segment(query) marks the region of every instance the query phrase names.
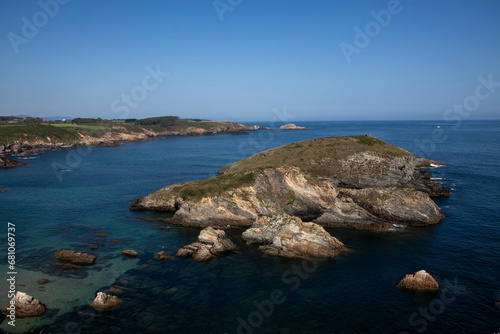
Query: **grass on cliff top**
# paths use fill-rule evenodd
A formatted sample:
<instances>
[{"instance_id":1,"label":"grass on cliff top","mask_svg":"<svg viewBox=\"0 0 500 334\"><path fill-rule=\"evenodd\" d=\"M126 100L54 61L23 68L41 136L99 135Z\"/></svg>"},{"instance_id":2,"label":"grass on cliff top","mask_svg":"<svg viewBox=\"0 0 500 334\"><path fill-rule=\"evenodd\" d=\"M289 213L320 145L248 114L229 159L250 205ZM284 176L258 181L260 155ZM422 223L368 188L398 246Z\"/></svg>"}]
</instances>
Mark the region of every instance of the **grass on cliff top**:
<instances>
[{"instance_id":1,"label":"grass on cliff top","mask_svg":"<svg viewBox=\"0 0 500 334\"><path fill-rule=\"evenodd\" d=\"M6 144L11 143L14 141L30 142L38 140L48 142L53 141L69 143L77 142L80 138L75 131L67 130L69 129L60 128L46 124L15 123L13 124L0 124L0 144Z\"/></svg>"},{"instance_id":2,"label":"grass on cliff top","mask_svg":"<svg viewBox=\"0 0 500 334\"><path fill-rule=\"evenodd\" d=\"M302 141L271 149L261 152L223 168L224 173L233 173L247 171L254 171L285 166L297 166L307 174L317 177L326 177L333 176L335 161L345 158L356 153L371 152L382 155L394 157L413 156L407 151L373 137L365 135L358 136L338 137L328 137Z\"/></svg>"},{"instance_id":3,"label":"grass on cliff top","mask_svg":"<svg viewBox=\"0 0 500 334\"><path fill-rule=\"evenodd\" d=\"M100 137L109 132L122 132L127 133L131 131L138 132L142 132L143 128L129 124L119 124L111 123L74 124L72 123L57 123L53 124L43 123L39 124L29 123L4 123L0 124L0 144L7 144L16 141L31 142L39 140L46 142L53 142L74 143L81 140L80 134L95 137Z\"/></svg>"},{"instance_id":4,"label":"grass on cliff top","mask_svg":"<svg viewBox=\"0 0 500 334\"><path fill-rule=\"evenodd\" d=\"M229 190L252 184L254 180L254 173L238 174L230 173L202 180L179 184L171 186L168 190L156 192L156 195L162 197L166 195L168 197L173 193L179 196L184 200L198 201L203 198L209 196L219 196L223 193Z\"/></svg>"}]
</instances>

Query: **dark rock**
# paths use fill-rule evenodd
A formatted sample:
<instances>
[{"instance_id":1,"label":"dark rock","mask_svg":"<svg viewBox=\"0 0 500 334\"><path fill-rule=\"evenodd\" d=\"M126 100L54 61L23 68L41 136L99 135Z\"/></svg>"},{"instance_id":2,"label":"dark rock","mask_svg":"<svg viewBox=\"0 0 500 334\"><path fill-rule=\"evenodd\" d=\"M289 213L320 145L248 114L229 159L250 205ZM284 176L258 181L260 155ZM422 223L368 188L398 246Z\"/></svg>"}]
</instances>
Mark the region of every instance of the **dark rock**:
<instances>
[{"instance_id":1,"label":"dark rock","mask_svg":"<svg viewBox=\"0 0 500 334\"><path fill-rule=\"evenodd\" d=\"M28 165L28 163L15 161L15 160L5 157L0 157L0 168L5 167L16 167L21 166Z\"/></svg>"},{"instance_id":2,"label":"dark rock","mask_svg":"<svg viewBox=\"0 0 500 334\"><path fill-rule=\"evenodd\" d=\"M168 256L165 251L162 251L158 252L155 256L155 258L161 261L169 260L171 257L172 256Z\"/></svg>"},{"instance_id":3,"label":"dark rock","mask_svg":"<svg viewBox=\"0 0 500 334\"><path fill-rule=\"evenodd\" d=\"M83 264L87 265L94 264L96 260L97 256L71 250L58 250L53 254L56 259L76 264Z\"/></svg>"},{"instance_id":4,"label":"dark rock","mask_svg":"<svg viewBox=\"0 0 500 334\"><path fill-rule=\"evenodd\" d=\"M424 270L420 270L414 274L409 274L398 283L398 287L405 289L418 291L425 292L434 292L438 290L439 286L433 277Z\"/></svg>"},{"instance_id":5,"label":"dark rock","mask_svg":"<svg viewBox=\"0 0 500 334\"><path fill-rule=\"evenodd\" d=\"M45 305L38 300L30 296L23 292L17 291L15 297L11 299L11 303L15 300L15 309L14 313L16 318L32 317L39 316L45 313L46 309ZM3 309L2 310L2 315L6 316L12 313L8 308L11 304Z\"/></svg>"}]
</instances>

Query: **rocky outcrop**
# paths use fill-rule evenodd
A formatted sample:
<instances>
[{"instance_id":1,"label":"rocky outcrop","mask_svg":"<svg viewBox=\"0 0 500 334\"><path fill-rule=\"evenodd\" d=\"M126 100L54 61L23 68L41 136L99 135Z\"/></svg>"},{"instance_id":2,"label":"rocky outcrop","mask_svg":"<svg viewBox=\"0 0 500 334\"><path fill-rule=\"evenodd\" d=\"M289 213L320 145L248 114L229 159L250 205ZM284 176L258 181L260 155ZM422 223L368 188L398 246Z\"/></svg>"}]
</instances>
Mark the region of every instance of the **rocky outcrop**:
<instances>
[{"instance_id":1,"label":"rocky outcrop","mask_svg":"<svg viewBox=\"0 0 500 334\"><path fill-rule=\"evenodd\" d=\"M209 226L224 229L235 227L250 227L260 215L268 217L284 214L298 217L306 221L312 221L324 226L335 226L381 230L393 229L395 225L425 225L437 223L443 216L437 206L429 196L450 196L449 189L431 179L430 173L421 170L416 158L408 152L369 136L323 138L296 143L262 152L223 168L215 178L168 186L147 196L134 201L131 210L152 210L174 212L173 216L164 222L185 226L198 227Z\"/></svg>"},{"instance_id":2,"label":"rocky outcrop","mask_svg":"<svg viewBox=\"0 0 500 334\"><path fill-rule=\"evenodd\" d=\"M2 314L7 317L15 315L15 318L33 317L43 315L46 311L46 307L40 301L29 295L21 291L17 291L15 296L11 300L9 305L2 309Z\"/></svg>"},{"instance_id":3,"label":"rocky outcrop","mask_svg":"<svg viewBox=\"0 0 500 334\"><path fill-rule=\"evenodd\" d=\"M20 162L17 161L9 158L4 157L0 157L0 168L11 167L16 167L21 166L28 165L28 163Z\"/></svg>"},{"instance_id":4,"label":"rocky outcrop","mask_svg":"<svg viewBox=\"0 0 500 334\"><path fill-rule=\"evenodd\" d=\"M258 249L268 255L279 256L289 258L326 257L330 258L335 257L346 249L343 243L331 235L322 227L314 223L305 223L299 218L286 215L279 215L271 218L267 217L261 217L253 224L251 228L242 233L242 239L249 244L265 244Z\"/></svg>"},{"instance_id":5,"label":"rocky outcrop","mask_svg":"<svg viewBox=\"0 0 500 334\"><path fill-rule=\"evenodd\" d=\"M164 251L161 251L156 254L155 253L155 258L161 261L165 261L170 259L171 257L167 255L168 254Z\"/></svg>"},{"instance_id":6,"label":"rocky outcrop","mask_svg":"<svg viewBox=\"0 0 500 334\"><path fill-rule=\"evenodd\" d=\"M215 229L208 227L201 231L198 237L198 241L184 247L177 252L176 256L181 257L191 257L196 261L206 261L218 256L220 256L227 253L236 251L237 247L226 235L224 231Z\"/></svg>"},{"instance_id":7,"label":"rocky outcrop","mask_svg":"<svg viewBox=\"0 0 500 334\"><path fill-rule=\"evenodd\" d=\"M129 257L136 257L138 256L138 252L134 250L124 250L120 253L124 256Z\"/></svg>"},{"instance_id":8,"label":"rocky outcrop","mask_svg":"<svg viewBox=\"0 0 500 334\"><path fill-rule=\"evenodd\" d=\"M306 127L298 126L294 124L290 123L287 124L280 127L281 130L304 130L309 129Z\"/></svg>"},{"instance_id":9,"label":"rocky outcrop","mask_svg":"<svg viewBox=\"0 0 500 334\"><path fill-rule=\"evenodd\" d=\"M426 168L433 168L438 167L445 166L445 164L441 162L436 161L429 159L424 158L421 158L417 159L419 167Z\"/></svg>"},{"instance_id":10,"label":"rocky outcrop","mask_svg":"<svg viewBox=\"0 0 500 334\"><path fill-rule=\"evenodd\" d=\"M98 292L96 297L90 305L93 308L98 311L104 311L111 310L115 308L122 303L122 300L115 296L109 295L103 292Z\"/></svg>"},{"instance_id":11,"label":"rocky outcrop","mask_svg":"<svg viewBox=\"0 0 500 334\"><path fill-rule=\"evenodd\" d=\"M71 263L76 264L90 265L95 263L97 256L72 250L58 250L52 255L57 259L62 261L66 261Z\"/></svg>"},{"instance_id":12,"label":"rocky outcrop","mask_svg":"<svg viewBox=\"0 0 500 334\"><path fill-rule=\"evenodd\" d=\"M431 275L424 270L421 270L413 274L409 274L398 283L398 287L406 289L424 292L434 292L439 289L439 285Z\"/></svg>"}]
</instances>

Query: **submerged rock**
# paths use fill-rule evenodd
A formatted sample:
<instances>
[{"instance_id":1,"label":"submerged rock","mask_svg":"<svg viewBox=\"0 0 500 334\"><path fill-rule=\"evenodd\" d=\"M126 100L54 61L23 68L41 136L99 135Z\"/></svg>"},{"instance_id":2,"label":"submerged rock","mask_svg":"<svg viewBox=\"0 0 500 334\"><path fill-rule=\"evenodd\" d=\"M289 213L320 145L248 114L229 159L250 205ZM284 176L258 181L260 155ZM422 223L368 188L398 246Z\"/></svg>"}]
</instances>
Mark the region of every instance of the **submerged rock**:
<instances>
[{"instance_id":1,"label":"submerged rock","mask_svg":"<svg viewBox=\"0 0 500 334\"><path fill-rule=\"evenodd\" d=\"M96 297L92 303L91 302L90 306L99 311L110 310L116 307L122 303L122 300L115 296L109 295L103 292L98 292Z\"/></svg>"},{"instance_id":2,"label":"submerged rock","mask_svg":"<svg viewBox=\"0 0 500 334\"><path fill-rule=\"evenodd\" d=\"M314 223L305 223L299 218L286 215L279 215L271 218L267 217L262 217L256 220L250 229L244 231L241 238L249 244L265 244L258 249L266 254L290 258L327 257L334 257L346 250L344 244L334 237L329 234L324 228Z\"/></svg>"},{"instance_id":3,"label":"submerged rock","mask_svg":"<svg viewBox=\"0 0 500 334\"><path fill-rule=\"evenodd\" d=\"M223 230L218 230L208 227L201 231L198 237L198 241L184 247L177 252L176 256L181 257L191 257L196 261L204 261L212 259L216 256L220 256L226 253L235 251L237 248L235 244L228 238Z\"/></svg>"},{"instance_id":4,"label":"submerged rock","mask_svg":"<svg viewBox=\"0 0 500 334\"><path fill-rule=\"evenodd\" d=\"M434 292L439 289L439 285L431 275L424 270L421 270L413 274L409 274L398 283L398 287L406 289L424 292Z\"/></svg>"},{"instance_id":5,"label":"submerged rock","mask_svg":"<svg viewBox=\"0 0 500 334\"><path fill-rule=\"evenodd\" d=\"M17 291L15 296L11 300L10 305L2 309L2 313L4 316L11 315L15 315L16 318L31 317L39 316L45 313L46 309L45 305L38 300L31 296L21 291ZM14 304L14 307L10 306Z\"/></svg>"},{"instance_id":6,"label":"submerged rock","mask_svg":"<svg viewBox=\"0 0 500 334\"><path fill-rule=\"evenodd\" d=\"M87 265L94 264L96 260L97 256L72 250L58 250L53 254L56 259L76 264L83 264Z\"/></svg>"},{"instance_id":7,"label":"submerged rock","mask_svg":"<svg viewBox=\"0 0 500 334\"><path fill-rule=\"evenodd\" d=\"M124 250L120 253L124 256L129 257L136 257L138 256L138 252L134 250Z\"/></svg>"},{"instance_id":8,"label":"submerged rock","mask_svg":"<svg viewBox=\"0 0 500 334\"><path fill-rule=\"evenodd\" d=\"M170 259L171 257L167 255L165 251L162 251L158 252L155 256L155 258L161 261L165 261Z\"/></svg>"}]
</instances>

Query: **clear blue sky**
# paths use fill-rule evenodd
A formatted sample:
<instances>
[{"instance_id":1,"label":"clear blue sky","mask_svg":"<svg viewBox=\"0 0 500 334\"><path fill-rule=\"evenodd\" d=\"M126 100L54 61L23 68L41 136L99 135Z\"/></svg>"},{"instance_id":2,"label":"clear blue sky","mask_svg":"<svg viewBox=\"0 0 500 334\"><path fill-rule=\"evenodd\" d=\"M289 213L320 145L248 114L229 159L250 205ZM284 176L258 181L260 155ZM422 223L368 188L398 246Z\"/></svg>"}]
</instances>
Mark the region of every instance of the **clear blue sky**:
<instances>
[{"instance_id":1,"label":"clear blue sky","mask_svg":"<svg viewBox=\"0 0 500 334\"><path fill-rule=\"evenodd\" d=\"M479 75L500 83L500 0L469 1L459 0L403 0L399 1L351 0L219 0L219 14L212 0L203 1L169 0L132 1L58 0L33 1L1 0L0 5L0 115L25 114L44 117L59 115L113 118L171 115L222 120L268 120L273 117L273 109L285 109L298 120L333 120L442 119L447 109L466 100L469 104L468 119L500 119L500 86L479 89L481 99L475 98ZM393 11L389 22L375 23L371 11L387 10L389 6ZM355 42L355 26L364 31L368 24L372 36L368 45L362 39ZM170 75L160 77L161 83L149 77L147 67L154 71L157 67ZM340 45L358 47L347 59ZM127 103L122 96L133 93L133 97ZM28 27L32 24L39 30L35 33Z\"/></svg>"}]
</instances>

